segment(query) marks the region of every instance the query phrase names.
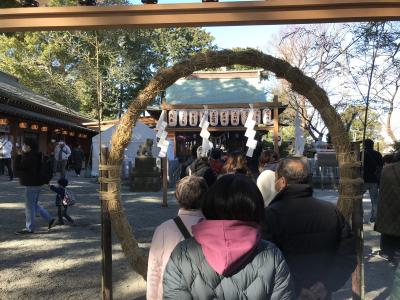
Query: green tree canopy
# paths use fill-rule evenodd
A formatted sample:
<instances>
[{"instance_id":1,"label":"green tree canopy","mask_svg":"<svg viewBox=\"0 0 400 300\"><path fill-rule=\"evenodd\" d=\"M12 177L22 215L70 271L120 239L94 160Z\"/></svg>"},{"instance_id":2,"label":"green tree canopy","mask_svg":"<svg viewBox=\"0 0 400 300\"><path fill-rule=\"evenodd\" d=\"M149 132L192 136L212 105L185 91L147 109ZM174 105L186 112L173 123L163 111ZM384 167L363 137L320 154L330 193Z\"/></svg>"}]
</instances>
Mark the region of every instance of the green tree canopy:
<instances>
[{"instance_id":1,"label":"green tree canopy","mask_svg":"<svg viewBox=\"0 0 400 300\"><path fill-rule=\"evenodd\" d=\"M97 93L99 89L102 106L102 117L107 118L115 118L125 108L138 92L159 69L170 65L192 54L212 48L213 37L204 30L197 28L168 28L164 29L146 29L128 30L122 29L102 31L46 32L0 34L0 70L12 74L19 78L21 82L36 92L71 108L87 114L93 117L97 117ZM74 0L52 0L47 4L53 6L77 4ZM108 0L98 2L103 5L120 4L127 4L127 0Z\"/></svg>"}]
</instances>

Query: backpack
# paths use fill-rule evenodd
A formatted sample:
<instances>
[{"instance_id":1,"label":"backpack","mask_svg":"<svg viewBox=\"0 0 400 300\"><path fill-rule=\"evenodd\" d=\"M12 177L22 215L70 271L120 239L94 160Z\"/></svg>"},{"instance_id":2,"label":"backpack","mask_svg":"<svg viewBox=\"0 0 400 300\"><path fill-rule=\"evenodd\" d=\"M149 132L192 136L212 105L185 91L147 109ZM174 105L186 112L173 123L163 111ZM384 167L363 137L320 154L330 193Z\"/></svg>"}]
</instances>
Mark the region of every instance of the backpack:
<instances>
[{"instance_id":1,"label":"backpack","mask_svg":"<svg viewBox=\"0 0 400 300\"><path fill-rule=\"evenodd\" d=\"M44 184L48 184L52 178L53 176L53 169L52 162L50 157L46 155L41 155L40 164L40 175L41 183Z\"/></svg>"},{"instance_id":2,"label":"backpack","mask_svg":"<svg viewBox=\"0 0 400 300\"><path fill-rule=\"evenodd\" d=\"M65 189L64 198L62 200L62 204L65 206L71 206L75 204L76 202L76 198L74 194L69 190L66 187Z\"/></svg>"}]
</instances>

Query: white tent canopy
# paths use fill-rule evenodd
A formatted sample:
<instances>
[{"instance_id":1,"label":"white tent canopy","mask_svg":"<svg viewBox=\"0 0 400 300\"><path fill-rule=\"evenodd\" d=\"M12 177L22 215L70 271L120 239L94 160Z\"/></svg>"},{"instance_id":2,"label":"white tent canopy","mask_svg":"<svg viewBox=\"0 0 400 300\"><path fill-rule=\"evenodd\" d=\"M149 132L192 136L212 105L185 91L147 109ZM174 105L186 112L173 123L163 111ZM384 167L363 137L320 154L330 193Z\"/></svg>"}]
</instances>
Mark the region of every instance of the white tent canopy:
<instances>
[{"instance_id":1,"label":"white tent canopy","mask_svg":"<svg viewBox=\"0 0 400 300\"><path fill-rule=\"evenodd\" d=\"M134 166L136 154L139 146L144 144L147 139L153 139L153 145L152 152L154 157L156 157L158 153L156 135L155 131L151 129L140 121L137 121L134 128L132 130L132 137L130 142L125 151L123 165L123 174L126 179L129 173L129 162L132 162L132 166ZM99 176L99 149L100 135L97 135L92 138L92 167L91 176ZM117 125L115 125L101 133L101 141L103 147L111 147L111 137L115 130Z\"/></svg>"}]
</instances>

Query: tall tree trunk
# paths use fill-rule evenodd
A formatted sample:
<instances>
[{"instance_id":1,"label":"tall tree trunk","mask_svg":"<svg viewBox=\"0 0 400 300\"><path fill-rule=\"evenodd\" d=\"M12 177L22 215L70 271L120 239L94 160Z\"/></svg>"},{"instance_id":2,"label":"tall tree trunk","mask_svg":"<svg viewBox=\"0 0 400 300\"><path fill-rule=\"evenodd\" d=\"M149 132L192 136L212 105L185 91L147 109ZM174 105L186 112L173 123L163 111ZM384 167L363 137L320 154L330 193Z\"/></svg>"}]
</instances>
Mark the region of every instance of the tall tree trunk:
<instances>
[{"instance_id":1,"label":"tall tree trunk","mask_svg":"<svg viewBox=\"0 0 400 300\"><path fill-rule=\"evenodd\" d=\"M390 102L390 105L387 118L386 131L390 138L392 139L393 143L399 142L398 141L395 136L391 125L392 125L391 121L394 108L394 106L393 102L394 101Z\"/></svg>"},{"instance_id":2,"label":"tall tree trunk","mask_svg":"<svg viewBox=\"0 0 400 300\"><path fill-rule=\"evenodd\" d=\"M329 131L336 149L340 170L340 181L338 207L346 217L350 218L353 202L360 197L362 181L359 176L359 163L352 151L350 141L340 117L335 109L330 103L327 95L323 89L319 87L313 79L304 75L299 69L293 67L285 61L273 57L256 50L248 49L241 51L234 51L228 50L200 53L171 67L160 70L149 83L138 95L130 105L126 114L125 113L112 137L112 144L108 164L115 167L116 171L110 173L110 180L115 183L114 193L110 194L109 207L113 227L116 234L121 243L124 252L132 268L145 278L146 272L146 259L134 238L132 229L125 215L120 201L119 184L119 178L120 174L118 170L122 163L124 150L130 141L132 134L132 128L140 114L155 97L180 78L188 76L196 71L208 68L217 68L225 66L242 65L258 68L263 68L276 74L278 78L286 79L290 83L293 90L307 98L319 112Z\"/></svg>"}]
</instances>

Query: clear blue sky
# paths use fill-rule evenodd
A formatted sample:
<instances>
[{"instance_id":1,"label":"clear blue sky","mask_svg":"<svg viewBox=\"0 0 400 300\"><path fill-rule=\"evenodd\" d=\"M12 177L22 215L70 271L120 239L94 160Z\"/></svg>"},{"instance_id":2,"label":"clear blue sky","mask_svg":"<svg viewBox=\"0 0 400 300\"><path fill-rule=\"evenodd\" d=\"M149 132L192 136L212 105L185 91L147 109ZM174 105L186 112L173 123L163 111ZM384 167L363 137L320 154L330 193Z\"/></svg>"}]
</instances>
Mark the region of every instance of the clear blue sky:
<instances>
[{"instance_id":1,"label":"clear blue sky","mask_svg":"<svg viewBox=\"0 0 400 300\"><path fill-rule=\"evenodd\" d=\"M246 47L258 48L266 52L272 52L268 46L270 41L279 30L280 26L272 25L261 25L257 26L232 26L210 27L204 28L215 37L215 43L221 48L230 49L228 48L239 47L243 48ZM158 0L158 4L183 3L201 3L201 0ZM249 1L251 0L219 0L222 2ZM133 4L141 4L141 0L129 0Z\"/></svg>"}]
</instances>

